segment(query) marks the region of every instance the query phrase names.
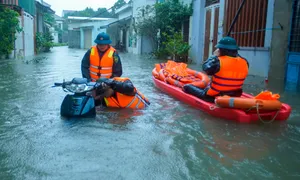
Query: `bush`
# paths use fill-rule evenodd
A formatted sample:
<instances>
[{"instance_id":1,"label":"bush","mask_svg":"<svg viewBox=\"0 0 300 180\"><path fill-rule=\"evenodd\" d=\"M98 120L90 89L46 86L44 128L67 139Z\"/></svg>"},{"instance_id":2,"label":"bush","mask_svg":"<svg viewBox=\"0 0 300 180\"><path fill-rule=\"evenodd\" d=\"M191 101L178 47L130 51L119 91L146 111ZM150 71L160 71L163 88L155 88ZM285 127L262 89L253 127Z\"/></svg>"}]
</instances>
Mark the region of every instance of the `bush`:
<instances>
[{"instance_id":1,"label":"bush","mask_svg":"<svg viewBox=\"0 0 300 180\"><path fill-rule=\"evenodd\" d=\"M173 35L168 35L167 33L163 33L163 34L166 38L166 41L162 43L165 47L166 53L167 51L169 55L171 55L173 60L178 61L182 61L186 62L188 57L188 52L191 47L188 43L183 41L183 37L181 32L174 32L174 30L171 30L171 34Z\"/></svg>"},{"instance_id":2,"label":"bush","mask_svg":"<svg viewBox=\"0 0 300 180\"><path fill-rule=\"evenodd\" d=\"M54 38L53 37L50 32L42 33L38 33L40 32L36 33L36 49L37 53L42 52L49 52L50 50L54 45L54 43L52 42Z\"/></svg>"},{"instance_id":3,"label":"bush","mask_svg":"<svg viewBox=\"0 0 300 180\"><path fill-rule=\"evenodd\" d=\"M0 6L0 56L4 55L7 56L11 53L14 48L14 42L16 39L16 34L17 32L21 32L22 30L19 26L19 19L18 21L19 14L13 10L2 6Z\"/></svg>"}]
</instances>

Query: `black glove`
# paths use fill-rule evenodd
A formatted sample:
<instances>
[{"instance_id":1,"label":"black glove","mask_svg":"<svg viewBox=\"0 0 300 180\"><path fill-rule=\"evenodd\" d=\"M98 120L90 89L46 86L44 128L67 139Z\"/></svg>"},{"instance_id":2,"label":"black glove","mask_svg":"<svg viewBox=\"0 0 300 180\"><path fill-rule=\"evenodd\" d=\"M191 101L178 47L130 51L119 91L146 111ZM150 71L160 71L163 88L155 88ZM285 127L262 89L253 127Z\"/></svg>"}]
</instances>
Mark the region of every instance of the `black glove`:
<instances>
[{"instance_id":1,"label":"black glove","mask_svg":"<svg viewBox=\"0 0 300 180\"><path fill-rule=\"evenodd\" d=\"M111 88L114 86L114 80L112 79L104 78L100 78L98 79L97 79L95 87L96 87L96 93L99 94L103 94L105 92L106 88L103 87L103 83L104 84Z\"/></svg>"},{"instance_id":2,"label":"black glove","mask_svg":"<svg viewBox=\"0 0 300 180\"><path fill-rule=\"evenodd\" d=\"M105 83L107 85L111 87L113 85L114 81L113 79L103 78L99 78L99 80L98 78L96 82L102 84L100 83Z\"/></svg>"}]
</instances>

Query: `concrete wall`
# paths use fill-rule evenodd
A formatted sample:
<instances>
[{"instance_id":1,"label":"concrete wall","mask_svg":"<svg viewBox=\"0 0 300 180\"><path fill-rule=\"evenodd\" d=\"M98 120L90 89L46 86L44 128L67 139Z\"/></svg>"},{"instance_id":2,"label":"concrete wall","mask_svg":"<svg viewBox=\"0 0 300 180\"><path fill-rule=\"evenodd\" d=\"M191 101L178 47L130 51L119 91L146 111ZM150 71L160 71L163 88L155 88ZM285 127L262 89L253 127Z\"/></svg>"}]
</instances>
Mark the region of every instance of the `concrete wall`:
<instances>
[{"instance_id":1,"label":"concrete wall","mask_svg":"<svg viewBox=\"0 0 300 180\"><path fill-rule=\"evenodd\" d=\"M57 21L56 22L57 26L62 30L63 30L63 21L59 21L61 20Z\"/></svg>"},{"instance_id":2,"label":"concrete wall","mask_svg":"<svg viewBox=\"0 0 300 180\"><path fill-rule=\"evenodd\" d=\"M143 41L142 38L134 33L130 35L131 37L135 38L136 43L136 47L132 47L128 49L129 51L135 54L140 54L144 52L145 53L150 52L153 50L149 50L149 45L150 41L146 38L143 37ZM134 0L132 4L132 12L133 18L135 18L137 22L138 12L139 14L139 9L137 9L147 5L152 5L156 3L156 0Z\"/></svg>"},{"instance_id":3,"label":"concrete wall","mask_svg":"<svg viewBox=\"0 0 300 180\"><path fill-rule=\"evenodd\" d=\"M272 31L271 54L270 52L271 59L269 69L270 69L268 75L269 83L269 87L272 88L279 89L283 89L284 87L285 78L286 70L286 64L288 48L288 41L291 23L292 1L290 0L275 0L273 19L274 25L273 23L273 28L276 28L278 26L277 23L278 22L283 26L283 30L276 30Z\"/></svg>"},{"instance_id":4,"label":"concrete wall","mask_svg":"<svg viewBox=\"0 0 300 180\"><path fill-rule=\"evenodd\" d=\"M34 54L34 17L28 13L23 11L23 15L19 17L20 26L24 29L21 32L16 34L15 46L15 50L14 55L15 53L15 58L20 58L24 57L33 56Z\"/></svg>"},{"instance_id":5,"label":"concrete wall","mask_svg":"<svg viewBox=\"0 0 300 180\"><path fill-rule=\"evenodd\" d=\"M249 74L254 75L265 77L269 76L268 75L269 63L270 63L269 48L255 48L257 49L252 48L248 48L244 47L244 48L241 47L240 51L239 49L239 54L243 57L247 59L249 63L250 68L249 69Z\"/></svg>"},{"instance_id":6,"label":"concrete wall","mask_svg":"<svg viewBox=\"0 0 300 180\"><path fill-rule=\"evenodd\" d=\"M205 23L204 25L205 19L205 11L204 7L205 3L205 0L195 0L193 3L193 15L191 23L193 24L191 28L191 37L190 44L192 45L191 49L190 54L191 59L198 64L200 64L202 61L203 52L204 48L204 32Z\"/></svg>"},{"instance_id":7,"label":"concrete wall","mask_svg":"<svg viewBox=\"0 0 300 180\"><path fill-rule=\"evenodd\" d=\"M130 8L127 9L119 13L119 17L118 18L119 20L123 19L132 15L132 9Z\"/></svg>"},{"instance_id":8,"label":"concrete wall","mask_svg":"<svg viewBox=\"0 0 300 180\"><path fill-rule=\"evenodd\" d=\"M42 13L41 11L40 13L40 9L37 9L36 18L36 32L41 32L42 34L43 30L43 23L44 19Z\"/></svg>"}]
</instances>

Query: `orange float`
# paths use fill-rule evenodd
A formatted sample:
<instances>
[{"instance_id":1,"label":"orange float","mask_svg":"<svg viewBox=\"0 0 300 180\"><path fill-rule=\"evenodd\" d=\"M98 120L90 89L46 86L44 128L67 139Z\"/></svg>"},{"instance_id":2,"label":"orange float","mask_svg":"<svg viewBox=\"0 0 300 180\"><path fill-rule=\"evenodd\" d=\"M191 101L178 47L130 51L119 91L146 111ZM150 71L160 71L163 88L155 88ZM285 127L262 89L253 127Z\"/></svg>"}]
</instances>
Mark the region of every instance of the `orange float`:
<instances>
[{"instance_id":1,"label":"orange float","mask_svg":"<svg viewBox=\"0 0 300 180\"><path fill-rule=\"evenodd\" d=\"M156 70L155 67L152 71L152 74L155 78L159 79L159 74Z\"/></svg>"},{"instance_id":2,"label":"orange float","mask_svg":"<svg viewBox=\"0 0 300 180\"><path fill-rule=\"evenodd\" d=\"M165 81L166 79L166 83L167 82L172 85L182 88L185 84L181 82L178 80L174 79L170 77L166 77Z\"/></svg>"},{"instance_id":3,"label":"orange float","mask_svg":"<svg viewBox=\"0 0 300 180\"><path fill-rule=\"evenodd\" d=\"M270 110L268 111L280 110L282 106L282 104L280 101L276 100L264 100L252 98L231 97L228 96L219 96L215 98L215 104L220 107L229 108L242 109L246 110L250 110L256 108L259 110Z\"/></svg>"},{"instance_id":4,"label":"orange float","mask_svg":"<svg viewBox=\"0 0 300 180\"><path fill-rule=\"evenodd\" d=\"M210 83L210 79L206 74L187 68L187 64L183 63L177 63L173 61L170 60L166 63L159 63L155 64L155 68L152 70L152 74L155 78L168 83L177 87L182 87L186 84L191 84L202 89L204 89Z\"/></svg>"}]
</instances>

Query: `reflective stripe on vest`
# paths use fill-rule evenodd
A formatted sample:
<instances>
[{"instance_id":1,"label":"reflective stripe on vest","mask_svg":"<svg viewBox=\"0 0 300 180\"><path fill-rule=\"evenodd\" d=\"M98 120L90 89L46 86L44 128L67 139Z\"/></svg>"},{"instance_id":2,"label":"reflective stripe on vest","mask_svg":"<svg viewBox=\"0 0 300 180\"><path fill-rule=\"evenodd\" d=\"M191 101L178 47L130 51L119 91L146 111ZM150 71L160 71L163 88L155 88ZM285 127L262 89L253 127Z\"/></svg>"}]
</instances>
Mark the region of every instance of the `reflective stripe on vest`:
<instances>
[{"instance_id":1,"label":"reflective stripe on vest","mask_svg":"<svg viewBox=\"0 0 300 180\"><path fill-rule=\"evenodd\" d=\"M134 96L130 96L126 95L116 92L116 98L114 97L104 98L107 107L127 108L138 109L142 109L149 105L149 101L148 103L145 99L141 98L139 94L137 92Z\"/></svg>"},{"instance_id":2,"label":"reflective stripe on vest","mask_svg":"<svg viewBox=\"0 0 300 180\"><path fill-rule=\"evenodd\" d=\"M220 62L220 71L214 75L212 77L212 81L210 85L210 89L207 91L207 95L213 96L217 95L221 92L223 92L241 89L248 74L248 68L247 61L241 57L237 57L221 56L222 57L218 57Z\"/></svg>"},{"instance_id":3,"label":"reflective stripe on vest","mask_svg":"<svg viewBox=\"0 0 300 180\"><path fill-rule=\"evenodd\" d=\"M114 48L110 46L110 48L106 51L101 59L100 58L97 47L95 46L94 45L91 49L90 58L90 69L89 67L90 72L90 76L92 80L92 81L96 81L97 79L105 77L106 78L110 78L112 75L112 69L114 61L113 59L113 55L115 51L115 49Z\"/></svg>"}]
</instances>

